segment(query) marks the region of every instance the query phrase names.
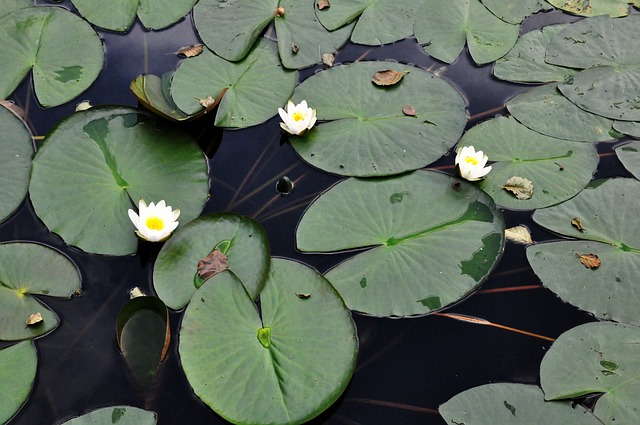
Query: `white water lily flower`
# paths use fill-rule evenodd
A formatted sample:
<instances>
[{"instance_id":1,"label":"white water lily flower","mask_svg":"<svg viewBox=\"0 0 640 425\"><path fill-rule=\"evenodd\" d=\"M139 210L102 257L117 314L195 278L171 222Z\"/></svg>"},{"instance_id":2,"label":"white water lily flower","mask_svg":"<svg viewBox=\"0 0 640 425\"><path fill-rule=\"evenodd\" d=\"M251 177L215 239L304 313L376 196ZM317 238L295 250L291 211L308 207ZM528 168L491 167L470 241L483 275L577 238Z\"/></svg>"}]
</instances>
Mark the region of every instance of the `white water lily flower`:
<instances>
[{"instance_id":1,"label":"white water lily flower","mask_svg":"<svg viewBox=\"0 0 640 425\"><path fill-rule=\"evenodd\" d=\"M455 164L461 177L470 181L476 181L481 179L489 173L492 168L491 166L485 167L488 160L488 156L481 151L476 152L474 146L467 146L463 147L458 147L457 154L455 160Z\"/></svg>"},{"instance_id":2,"label":"white water lily flower","mask_svg":"<svg viewBox=\"0 0 640 425\"><path fill-rule=\"evenodd\" d=\"M132 209L127 210L129 217L136 228L135 233L142 239L152 242L164 241L169 237L179 224L177 220L180 214L180 209L173 210L171 207L166 205L164 200L159 201L157 205L152 202L147 206L144 200L139 200L139 210L138 214Z\"/></svg>"},{"instance_id":3,"label":"white water lily flower","mask_svg":"<svg viewBox=\"0 0 640 425\"><path fill-rule=\"evenodd\" d=\"M316 110L308 107L307 102L303 100L295 106L291 100L289 100L287 105L287 111L281 108L278 109L279 114L283 122L280 123L281 128L292 135L303 135L307 130L311 129L316 122Z\"/></svg>"}]
</instances>

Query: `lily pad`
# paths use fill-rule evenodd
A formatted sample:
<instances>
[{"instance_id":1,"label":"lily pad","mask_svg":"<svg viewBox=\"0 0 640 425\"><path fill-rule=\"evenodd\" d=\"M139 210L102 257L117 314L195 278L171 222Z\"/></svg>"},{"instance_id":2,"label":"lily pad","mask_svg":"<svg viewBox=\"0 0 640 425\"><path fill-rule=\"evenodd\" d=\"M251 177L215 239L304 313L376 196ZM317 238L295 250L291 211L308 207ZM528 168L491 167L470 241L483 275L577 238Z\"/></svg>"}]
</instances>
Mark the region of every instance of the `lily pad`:
<instances>
[{"instance_id":1,"label":"lily pad","mask_svg":"<svg viewBox=\"0 0 640 425\"><path fill-rule=\"evenodd\" d=\"M637 0L546 0L551 4L557 8L576 15L590 17L590 16L605 15L610 15L612 18L626 16L629 14L629 5L633 4L637 5Z\"/></svg>"},{"instance_id":2,"label":"lily pad","mask_svg":"<svg viewBox=\"0 0 640 425\"><path fill-rule=\"evenodd\" d=\"M45 107L58 106L74 98L84 91L95 81L102 67L104 52L102 43L98 35L88 23L67 10L57 7L31 7L21 9L0 17L0 37L3 41L0 45L0 73L3 77L0 81L0 98L7 98L16 88L32 68L35 92L40 104Z\"/></svg>"},{"instance_id":3,"label":"lily pad","mask_svg":"<svg viewBox=\"0 0 640 425\"><path fill-rule=\"evenodd\" d=\"M358 346L356 330L349 311L331 285L317 272L299 263L282 259L273 259L267 281L260 295L260 313L240 282L232 273L226 271L212 278L200 288L187 308L181 327L179 352L185 373L195 393L217 413L230 422L241 424L300 424L316 416L332 404L346 388L354 369ZM309 294L302 298L296 294Z\"/></svg>"},{"instance_id":4,"label":"lily pad","mask_svg":"<svg viewBox=\"0 0 640 425\"><path fill-rule=\"evenodd\" d=\"M183 227L168 241L160 252L154 268L154 287L159 297L172 309L181 309L188 304L197 288L194 282L198 263L223 242L229 242L224 252L229 262L228 270L240 280L251 298L256 299L261 291L269 269L270 257L270 249L267 235L259 224L250 218L230 213L218 213L202 216Z\"/></svg>"},{"instance_id":5,"label":"lily pad","mask_svg":"<svg viewBox=\"0 0 640 425\"><path fill-rule=\"evenodd\" d=\"M520 24L526 17L541 11L546 11L553 10L553 8L546 0L482 0L483 5L499 18L511 24Z\"/></svg>"},{"instance_id":6,"label":"lily pad","mask_svg":"<svg viewBox=\"0 0 640 425\"><path fill-rule=\"evenodd\" d=\"M22 8L31 7L33 2L32 0L3 0L0 4L0 16L2 16Z\"/></svg>"},{"instance_id":7,"label":"lily pad","mask_svg":"<svg viewBox=\"0 0 640 425\"><path fill-rule=\"evenodd\" d=\"M71 260L56 250L34 243L15 242L0 244L0 340L18 340L30 338L46 334L56 328L59 322L57 315L32 295L70 298L74 293L80 290L81 278L78 270ZM35 325L26 325L27 318L34 313L41 313L43 320Z\"/></svg>"},{"instance_id":8,"label":"lily pad","mask_svg":"<svg viewBox=\"0 0 640 425\"><path fill-rule=\"evenodd\" d=\"M278 108L287 103L296 85L297 72L284 70L279 61L274 43L262 39L243 61L236 63L229 62L215 55L206 49L198 56L184 60L175 72L171 86L171 95L177 106L186 114L196 114L204 108L198 100L210 96L215 99L223 89L228 89L219 104L215 119L215 126L234 128L244 128L262 123L276 114Z\"/></svg>"},{"instance_id":9,"label":"lily pad","mask_svg":"<svg viewBox=\"0 0 640 425\"><path fill-rule=\"evenodd\" d=\"M157 422L156 413L134 407L124 406L110 406L97 409L78 417L67 420L59 425L99 425L106 424L129 425L155 425Z\"/></svg>"},{"instance_id":10,"label":"lily pad","mask_svg":"<svg viewBox=\"0 0 640 425\"><path fill-rule=\"evenodd\" d=\"M23 405L32 389L36 374L37 366L37 355L35 346L33 341L24 341L11 346L7 347L0 350L0 364L2 364L2 368L0 368L0 423L7 423Z\"/></svg>"},{"instance_id":11,"label":"lily pad","mask_svg":"<svg viewBox=\"0 0 640 425\"><path fill-rule=\"evenodd\" d=\"M507 81L529 83L564 81L570 78L578 72L574 69L547 63L545 57L547 47L553 38L568 25L566 24L549 25L529 32L520 37L511 51L495 62L493 69L493 75L498 78Z\"/></svg>"},{"instance_id":12,"label":"lily pad","mask_svg":"<svg viewBox=\"0 0 640 425\"><path fill-rule=\"evenodd\" d=\"M24 122L8 109L0 106L0 161L1 165L0 170L0 222L11 215L21 204L27 193L31 169L32 158L34 153L33 139L30 131L26 126Z\"/></svg>"},{"instance_id":13,"label":"lily pad","mask_svg":"<svg viewBox=\"0 0 640 425\"><path fill-rule=\"evenodd\" d=\"M179 222L184 224L198 216L208 198L208 165L202 152L188 135L159 121L149 114L134 109L117 107L96 107L76 113L60 122L49 134L34 159L30 189L30 197L36 212L48 228L62 237L65 242L89 252L112 255L125 255L135 253L138 246L133 224L128 217L127 210L136 207L140 199L150 202L165 200L167 205L181 210Z\"/></svg>"},{"instance_id":14,"label":"lily pad","mask_svg":"<svg viewBox=\"0 0 640 425\"><path fill-rule=\"evenodd\" d=\"M615 152L618 158L629 172L631 172L636 179L640 180L640 141L636 141L626 144L615 149Z\"/></svg>"},{"instance_id":15,"label":"lily pad","mask_svg":"<svg viewBox=\"0 0 640 425\"><path fill-rule=\"evenodd\" d=\"M331 122L319 124L301 137L290 137L290 142L302 159L314 166L331 173L354 176L374 176L395 174L423 167L444 155L458 141L466 123L466 102L457 90L443 79L416 67L390 62L361 62L338 66L316 74L306 80L296 88L293 98L294 103L306 100L311 108L317 109L317 119ZM371 80L376 72L393 69L406 75L394 86L378 87ZM415 115L407 116L402 109L409 104L415 109Z\"/></svg>"},{"instance_id":16,"label":"lily pad","mask_svg":"<svg viewBox=\"0 0 640 425\"><path fill-rule=\"evenodd\" d=\"M602 425L601 421L596 418L592 413L580 406L573 407L570 402L545 402L543 391L538 386L510 383L497 383L484 385L467 390L457 395L439 407L439 411L448 424L481 425L493 424L510 425L529 425L533 424L562 425L566 424L577 425Z\"/></svg>"},{"instance_id":17,"label":"lily pad","mask_svg":"<svg viewBox=\"0 0 640 425\"><path fill-rule=\"evenodd\" d=\"M605 425L640 423L640 345L640 329L634 326L606 323L588 323L571 329L560 336L554 343L542 360L540 370L540 381L547 400L572 398L594 393L603 393L596 401L593 412Z\"/></svg>"},{"instance_id":18,"label":"lily pad","mask_svg":"<svg viewBox=\"0 0 640 425\"><path fill-rule=\"evenodd\" d=\"M640 182L633 179L619 178L608 180L596 187L589 187L572 199L555 207L536 211L532 218L539 224L552 231L578 240L538 244L527 248L527 257L533 269L544 285L565 301L592 313L599 318L640 325L637 306L640 301L640 289L637 284L637 272L640 268L640 230L628 218L636 215L636 201L640 195ZM579 255L596 254L601 262L599 267L590 269L582 265ZM576 217L581 225L574 224Z\"/></svg>"},{"instance_id":19,"label":"lily pad","mask_svg":"<svg viewBox=\"0 0 640 425\"><path fill-rule=\"evenodd\" d=\"M93 24L99 27L118 32L126 32L130 27L137 16L146 28L156 30L168 27L179 20L190 12L197 0L119 0L110 2L108 7L100 0L72 0L73 4L84 17Z\"/></svg>"},{"instance_id":20,"label":"lily pad","mask_svg":"<svg viewBox=\"0 0 640 425\"><path fill-rule=\"evenodd\" d=\"M640 122L624 121L615 121L613 126L615 130L620 132L631 136L635 138L640 138Z\"/></svg>"},{"instance_id":21,"label":"lily pad","mask_svg":"<svg viewBox=\"0 0 640 425\"><path fill-rule=\"evenodd\" d=\"M509 117L498 117L481 123L468 130L459 142L460 146L472 146L488 155L490 161L494 161L492 170L480 184L481 188L492 197L497 204L512 209L530 209L543 208L560 203L576 195L588 184L597 168L598 160L595 148L591 144L573 142L552 138L533 131ZM535 189L531 198L526 200L519 199L502 188L513 175L531 180Z\"/></svg>"},{"instance_id":22,"label":"lily pad","mask_svg":"<svg viewBox=\"0 0 640 425\"><path fill-rule=\"evenodd\" d=\"M350 309L377 316L405 316L425 314L445 307L460 300L482 283L499 259L504 245L504 223L502 215L488 196L471 184L437 172L418 171L391 178L367 180L351 178L338 183L313 202L302 217L296 232L297 248L305 252L330 252L371 248L346 260L327 272L326 276L342 296Z\"/></svg>"},{"instance_id":23,"label":"lily pad","mask_svg":"<svg viewBox=\"0 0 640 425\"><path fill-rule=\"evenodd\" d=\"M610 118L631 121L640 121L640 50L627 40L640 38L640 15L635 14L627 17L614 19L604 16L584 19L572 24L558 34L548 46L546 56L548 62L562 66L584 69L570 80L558 86L561 92L570 100L584 110Z\"/></svg>"},{"instance_id":24,"label":"lily pad","mask_svg":"<svg viewBox=\"0 0 640 425\"><path fill-rule=\"evenodd\" d=\"M426 52L433 57L447 63L453 63L467 44L472 58L478 64L483 64L494 61L507 54L515 44L519 34L519 26L510 24L493 15L479 0L462 0L453 2L448 0L426 0L416 17L414 27L417 40Z\"/></svg>"},{"instance_id":25,"label":"lily pad","mask_svg":"<svg viewBox=\"0 0 640 425\"><path fill-rule=\"evenodd\" d=\"M557 84L553 83L534 88L515 97L506 104L511 115L524 125L537 132L548 136L571 141L598 142L614 140L619 134L613 130L613 120L583 110L570 101L557 90Z\"/></svg>"}]
</instances>

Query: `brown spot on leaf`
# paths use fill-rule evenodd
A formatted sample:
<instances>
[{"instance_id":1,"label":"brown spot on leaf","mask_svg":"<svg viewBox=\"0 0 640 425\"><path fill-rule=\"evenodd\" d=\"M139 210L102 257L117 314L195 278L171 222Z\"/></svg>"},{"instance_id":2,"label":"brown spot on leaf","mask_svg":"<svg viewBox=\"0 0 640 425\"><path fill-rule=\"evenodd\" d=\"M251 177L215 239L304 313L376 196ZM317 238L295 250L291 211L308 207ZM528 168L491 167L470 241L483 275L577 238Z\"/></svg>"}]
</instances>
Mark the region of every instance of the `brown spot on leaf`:
<instances>
[{"instance_id":1,"label":"brown spot on leaf","mask_svg":"<svg viewBox=\"0 0 640 425\"><path fill-rule=\"evenodd\" d=\"M228 268L229 265L227 256L220 251L221 250L216 249L204 258L198 262L197 269L198 276L204 280L206 280L213 276L220 273Z\"/></svg>"},{"instance_id":2,"label":"brown spot on leaf","mask_svg":"<svg viewBox=\"0 0 640 425\"><path fill-rule=\"evenodd\" d=\"M27 326L33 326L38 325L38 324L43 322L43 318L40 312L38 312L30 315L25 322Z\"/></svg>"},{"instance_id":3,"label":"brown spot on leaf","mask_svg":"<svg viewBox=\"0 0 640 425\"><path fill-rule=\"evenodd\" d=\"M416 111L414 107L411 105L405 105L402 109L403 114L407 116L414 116L416 115Z\"/></svg>"},{"instance_id":4,"label":"brown spot on leaf","mask_svg":"<svg viewBox=\"0 0 640 425\"><path fill-rule=\"evenodd\" d=\"M580 260L580 261L586 268L593 269L598 268L601 264L601 262L597 255L593 254L576 254L576 255Z\"/></svg>"},{"instance_id":5,"label":"brown spot on leaf","mask_svg":"<svg viewBox=\"0 0 640 425\"><path fill-rule=\"evenodd\" d=\"M201 43L196 45L184 46L178 49L176 52L177 55L181 55L185 57L189 58L197 56L202 53L204 47Z\"/></svg>"},{"instance_id":6,"label":"brown spot on leaf","mask_svg":"<svg viewBox=\"0 0 640 425\"><path fill-rule=\"evenodd\" d=\"M375 72L372 81L373 83L380 86L389 86L397 84L409 71L401 72L390 69Z\"/></svg>"},{"instance_id":7,"label":"brown spot on leaf","mask_svg":"<svg viewBox=\"0 0 640 425\"><path fill-rule=\"evenodd\" d=\"M329 0L318 0L317 3L317 8L320 10L322 10L330 7L330 3Z\"/></svg>"},{"instance_id":8,"label":"brown spot on leaf","mask_svg":"<svg viewBox=\"0 0 640 425\"><path fill-rule=\"evenodd\" d=\"M454 182L451 186L452 189L458 191L459 191L461 183L459 181L455 181L457 182Z\"/></svg>"},{"instance_id":9,"label":"brown spot on leaf","mask_svg":"<svg viewBox=\"0 0 640 425\"><path fill-rule=\"evenodd\" d=\"M575 217L571 220L571 224L575 227L581 232L583 232L585 231L585 227L584 227L580 218L576 217Z\"/></svg>"}]
</instances>

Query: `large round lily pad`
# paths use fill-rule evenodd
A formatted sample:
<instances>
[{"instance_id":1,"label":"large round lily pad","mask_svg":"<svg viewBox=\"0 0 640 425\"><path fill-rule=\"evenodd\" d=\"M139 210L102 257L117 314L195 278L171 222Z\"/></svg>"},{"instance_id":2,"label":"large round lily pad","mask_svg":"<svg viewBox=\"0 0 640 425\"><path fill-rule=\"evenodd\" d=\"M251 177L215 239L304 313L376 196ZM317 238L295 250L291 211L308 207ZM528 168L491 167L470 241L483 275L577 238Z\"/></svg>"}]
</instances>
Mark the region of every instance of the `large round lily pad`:
<instances>
[{"instance_id":1,"label":"large round lily pad","mask_svg":"<svg viewBox=\"0 0 640 425\"><path fill-rule=\"evenodd\" d=\"M406 316L424 314L440 309L460 300L482 283L499 259L504 245L504 222L501 214L491 199L483 192L470 184L437 172L418 171L403 176L381 179L348 179L331 188L312 203L299 222L296 236L298 249L307 252L333 252L372 247L348 259L327 272L326 276L341 294L350 309L377 316Z\"/></svg>"},{"instance_id":2,"label":"large round lily pad","mask_svg":"<svg viewBox=\"0 0 640 425\"><path fill-rule=\"evenodd\" d=\"M0 369L0 423L8 423L10 418L19 410L26 400L32 388L35 379L37 367L37 354L33 341L24 341L14 345L0 350L0 363L2 366Z\"/></svg>"},{"instance_id":3,"label":"large round lily pad","mask_svg":"<svg viewBox=\"0 0 640 425\"><path fill-rule=\"evenodd\" d=\"M35 211L49 229L62 237L65 242L89 252L113 255L124 255L136 252L138 244L133 225L127 214L127 209L136 208L140 199L144 199L147 203L165 200L167 205L182 210L178 221L184 224L198 216L208 198L208 165L203 154L193 139L186 134L157 120L149 114L131 108L101 107L74 114L62 121L51 131L34 159L30 189L30 195Z\"/></svg>"},{"instance_id":4,"label":"large round lily pad","mask_svg":"<svg viewBox=\"0 0 640 425\"><path fill-rule=\"evenodd\" d=\"M81 281L79 272L75 265L65 256L59 252L45 246L34 243L15 242L0 244L0 340L17 340L31 338L45 334L56 328L60 322L57 315L32 295L69 298L76 292L80 290ZM39 312L43 320L30 325L26 324L29 318Z\"/></svg>"},{"instance_id":5,"label":"large round lily pad","mask_svg":"<svg viewBox=\"0 0 640 425\"><path fill-rule=\"evenodd\" d=\"M277 110L285 104L293 92L297 78L297 72L284 70L277 55L275 43L262 38L250 53L242 61L235 63L228 62L205 49L200 55L184 60L175 72L171 86L171 95L176 105L187 114L195 114L204 108L199 101L210 97L214 100L223 90L227 90L218 106L215 119L215 126L235 128L243 128L259 124L277 114Z\"/></svg>"},{"instance_id":6,"label":"large round lily pad","mask_svg":"<svg viewBox=\"0 0 640 425\"><path fill-rule=\"evenodd\" d=\"M540 370L540 381L547 400L573 398L595 393L602 393L595 403L593 413L607 425L640 423L640 344L640 327L605 322L603 323L588 323L569 330L558 338L542 360Z\"/></svg>"},{"instance_id":7,"label":"large round lily pad","mask_svg":"<svg viewBox=\"0 0 640 425\"><path fill-rule=\"evenodd\" d=\"M443 79L416 67L390 62L360 62L354 64L338 66L316 74L306 80L296 88L293 98L295 104L305 99L309 106L317 110L317 118L328 122L317 125L302 137L290 137L290 142L299 155L308 163L330 173L353 176L374 176L395 174L423 167L444 155L458 140L466 123L466 103L458 91ZM390 70L404 74L403 78L393 86L377 86L371 81L377 71ZM408 105L416 109L413 116L404 115L403 108Z\"/></svg>"},{"instance_id":8,"label":"large round lily pad","mask_svg":"<svg viewBox=\"0 0 640 425\"><path fill-rule=\"evenodd\" d=\"M32 157L34 152L33 139L31 133L22 120L6 108L0 106L0 221L4 220L18 208L27 193L31 170Z\"/></svg>"},{"instance_id":9,"label":"large round lily pad","mask_svg":"<svg viewBox=\"0 0 640 425\"><path fill-rule=\"evenodd\" d=\"M230 213L220 213L202 216L186 225L167 242L161 251L155 264L153 277L155 290L160 298L172 309L181 309L190 301L197 288L194 282L198 263L210 254L216 247L224 245L224 254L227 258L229 271L237 277L253 299L257 298L263 286L269 268L270 258L270 251L268 238L260 225L250 218Z\"/></svg>"},{"instance_id":10,"label":"large round lily pad","mask_svg":"<svg viewBox=\"0 0 640 425\"><path fill-rule=\"evenodd\" d=\"M185 373L196 394L215 411L230 422L241 424L300 424L314 417L331 405L340 395L348 384L355 365L358 344L355 327L348 310L329 282L313 270L299 263L274 258L267 281L260 295L260 314L240 281L231 273L224 272L211 278L195 294L185 313L180 332L179 352Z\"/></svg>"},{"instance_id":11,"label":"large round lily pad","mask_svg":"<svg viewBox=\"0 0 640 425\"><path fill-rule=\"evenodd\" d=\"M528 247L527 256L532 267L544 285L564 300L603 319L613 320L639 325L640 319L637 306L640 302L640 288L637 283L638 273L640 269L640 231L634 221L637 211L637 201L640 197L640 182L633 179L618 178L606 181L595 188L589 187L569 201L551 208L536 211L532 218L539 224L552 231L578 240L539 244Z\"/></svg>"},{"instance_id":12,"label":"large round lily pad","mask_svg":"<svg viewBox=\"0 0 640 425\"><path fill-rule=\"evenodd\" d=\"M156 413L138 408L124 405L122 406L110 406L97 409L78 417L70 419L60 425L105 425L109 424L126 425L155 425L157 422Z\"/></svg>"},{"instance_id":13,"label":"large round lily pad","mask_svg":"<svg viewBox=\"0 0 640 425\"><path fill-rule=\"evenodd\" d=\"M67 10L57 7L30 7L21 9L0 17L0 76L0 99L8 97L16 88L32 68L35 92L40 104L46 107L56 106L67 102L86 90L96 79L102 67L104 52L102 43L98 35L87 22Z\"/></svg>"},{"instance_id":14,"label":"large round lily pad","mask_svg":"<svg viewBox=\"0 0 640 425\"><path fill-rule=\"evenodd\" d=\"M506 425L531 425L535 424L558 425L603 425L591 412L579 406L573 407L570 402L545 402L543 391L538 386L510 383L498 383L484 385L467 390L457 395L439 407L439 411L448 424L481 425L495 424Z\"/></svg>"},{"instance_id":15,"label":"large round lily pad","mask_svg":"<svg viewBox=\"0 0 640 425\"><path fill-rule=\"evenodd\" d=\"M481 123L467 131L460 141L459 146L472 146L488 155L490 161L497 161L492 163L492 170L480 184L481 188L491 196L497 204L514 209L529 209L542 208L557 204L576 195L589 183L597 167L598 159L595 148L591 144L578 143L552 138L533 131L509 117L499 117ZM533 193L530 199L521 199L503 188L513 176L524 178L533 183Z\"/></svg>"}]
</instances>

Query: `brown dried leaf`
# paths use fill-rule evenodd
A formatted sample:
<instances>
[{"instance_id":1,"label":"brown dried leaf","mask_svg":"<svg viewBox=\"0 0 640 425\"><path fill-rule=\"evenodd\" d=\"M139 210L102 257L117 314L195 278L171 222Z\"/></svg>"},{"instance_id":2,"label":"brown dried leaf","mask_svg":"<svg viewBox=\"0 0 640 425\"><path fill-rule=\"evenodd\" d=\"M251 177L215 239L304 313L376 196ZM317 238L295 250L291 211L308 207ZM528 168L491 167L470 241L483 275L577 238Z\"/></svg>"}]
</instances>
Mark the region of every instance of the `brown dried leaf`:
<instances>
[{"instance_id":1,"label":"brown dried leaf","mask_svg":"<svg viewBox=\"0 0 640 425\"><path fill-rule=\"evenodd\" d=\"M197 269L198 276L204 280L206 280L213 276L220 273L228 268L229 265L227 256L220 251L221 250L216 249L207 256L198 262Z\"/></svg>"},{"instance_id":2,"label":"brown dried leaf","mask_svg":"<svg viewBox=\"0 0 640 425\"><path fill-rule=\"evenodd\" d=\"M416 115L416 111L414 107L411 105L405 105L402 109L403 114L407 116L414 116Z\"/></svg>"},{"instance_id":3,"label":"brown dried leaf","mask_svg":"<svg viewBox=\"0 0 640 425\"><path fill-rule=\"evenodd\" d=\"M530 231L527 227L522 225L518 225L507 229L505 229L505 235L507 240L513 243L524 245L529 245L534 243L531 237Z\"/></svg>"},{"instance_id":4,"label":"brown dried leaf","mask_svg":"<svg viewBox=\"0 0 640 425\"><path fill-rule=\"evenodd\" d=\"M517 199L526 200L531 198L533 193L534 188L533 183L529 180L525 178L517 176L512 176L514 177L509 178L505 184L502 188L514 194Z\"/></svg>"},{"instance_id":5,"label":"brown dried leaf","mask_svg":"<svg viewBox=\"0 0 640 425\"><path fill-rule=\"evenodd\" d=\"M211 96L207 96L207 97L202 99L198 99L200 104L205 108L208 108L214 104L215 104L215 98L214 100Z\"/></svg>"},{"instance_id":6,"label":"brown dried leaf","mask_svg":"<svg viewBox=\"0 0 640 425\"><path fill-rule=\"evenodd\" d=\"M577 217L575 217L571 220L571 224L575 227L581 232L583 232L586 230L582 223L581 219Z\"/></svg>"},{"instance_id":7,"label":"brown dried leaf","mask_svg":"<svg viewBox=\"0 0 640 425\"><path fill-rule=\"evenodd\" d=\"M598 268L601 264L601 262L597 255L593 254L576 254L576 255L580 260L580 261L586 268L593 269Z\"/></svg>"},{"instance_id":8,"label":"brown dried leaf","mask_svg":"<svg viewBox=\"0 0 640 425\"><path fill-rule=\"evenodd\" d=\"M380 86L389 86L394 85L401 81L404 76L409 71L401 72L389 69L387 70L379 71L375 73L372 79L373 83Z\"/></svg>"},{"instance_id":9,"label":"brown dried leaf","mask_svg":"<svg viewBox=\"0 0 640 425\"><path fill-rule=\"evenodd\" d=\"M335 57L333 54L329 53L326 53L322 54L322 63L326 65L327 66L332 67L334 63Z\"/></svg>"},{"instance_id":10,"label":"brown dried leaf","mask_svg":"<svg viewBox=\"0 0 640 425\"><path fill-rule=\"evenodd\" d=\"M299 50L299 47L293 42L292 41L291 48L293 54L297 54Z\"/></svg>"},{"instance_id":11,"label":"brown dried leaf","mask_svg":"<svg viewBox=\"0 0 640 425\"><path fill-rule=\"evenodd\" d=\"M329 0L318 0L317 3L317 8L320 10L322 10L330 7L330 3Z\"/></svg>"},{"instance_id":12,"label":"brown dried leaf","mask_svg":"<svg viewBox=\"0 0 640 425\"><path fill-rule=\"evenodd\" d=\"M281 17L285 14L285 10L283 7L279 6L275 9L274 14L277 17Z\"/></svg>"},{"instance_id":13,"label":"brown dried leaf","mask_svg":"<svg viewBox=\"0 0 640 425\"><path fill-rule=\"evenodd\" d=\"M34 326L40 323L44 320L40 312L38 312L30 315L25 322L27 326Z\"/></svg>"},{"instance_id":14,"label":"brown dried leaf","mask_svg":"<svg viewBox=\"0 0 640 425\"><path fill-rule=\"evenodd\" d=\"M176 52L177 55L181 55L185 57L189 58L197 56L203 52L204 46L201 44L195 44L197 45L184 46L178 49Z\"/></svg>"}]
</instances>

